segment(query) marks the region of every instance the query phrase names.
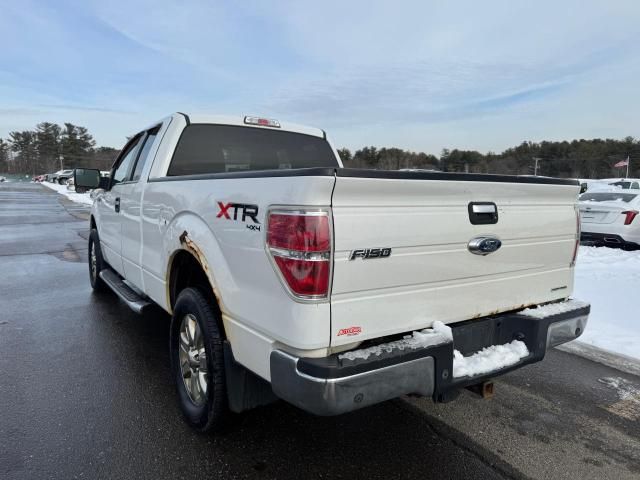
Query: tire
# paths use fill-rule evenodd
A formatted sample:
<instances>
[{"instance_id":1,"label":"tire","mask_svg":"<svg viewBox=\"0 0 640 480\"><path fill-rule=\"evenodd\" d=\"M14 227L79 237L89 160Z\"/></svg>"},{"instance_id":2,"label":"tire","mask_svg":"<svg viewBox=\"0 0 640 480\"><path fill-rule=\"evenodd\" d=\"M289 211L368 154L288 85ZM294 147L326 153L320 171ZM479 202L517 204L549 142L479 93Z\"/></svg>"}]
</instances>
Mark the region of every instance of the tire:
<instances>
[{"instance_id":1,"label":"tire","mask_svg":"<svg viewBox=\"0 0 640 480\"><path fill-rule=\"evenodd\" d=\"M95 292L103 292L109 289L99 275L100 271L109 267L104 260L101 251L99 237L96 229L92 229L90 233L88 245L88 261L91 286ZM95 259L92 259L93 255L95 255Z\"/></svg>"},{"instance_id":2,"label":"tire","mask_svg":"<svg viewBox=\"0 0 640 480\"><path fill-rule=\"evenodd\" d=\"M60 185L64 185L65 184L65 180L64 178L60 178L59 177L58 182Z\"/></svg>"},{"instance_id":3,"label":"tire","mask_svg":"<svg viewBox=\"0 0 640 480\"><path fill-rule=\"evenodd\" d=\"M205 295L198 288L185 288L179 295L175 304L171 323L170 350L173 377L176 383L179 404L185 419L190 426L202 432L221 428L227 423L229 416L225 379L223 337L218 321L219 315ZM203 349L206 357L204 363L201 358Z\"/></svg>"}]
</instances>

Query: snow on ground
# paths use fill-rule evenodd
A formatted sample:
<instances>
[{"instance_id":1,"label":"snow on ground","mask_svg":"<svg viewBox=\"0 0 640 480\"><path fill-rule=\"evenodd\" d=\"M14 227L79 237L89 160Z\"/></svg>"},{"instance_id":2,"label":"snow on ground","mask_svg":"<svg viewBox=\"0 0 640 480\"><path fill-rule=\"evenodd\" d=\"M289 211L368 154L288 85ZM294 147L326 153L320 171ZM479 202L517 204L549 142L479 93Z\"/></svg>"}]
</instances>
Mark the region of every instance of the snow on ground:
<instances>
[{"instance_id":1,"label":"snow on ground","mask_svg":"<svg viewBox=\"0 0 640 480\"><path fill-rule=\"evenodd\" d=\"M90 193L77 193L68 189L66 185L60 185L56 183L46 182L41 182L41 184L49 188L58 192L74 202L92 205L93 201L90 197Z\"/></svg>"},{"instance_id":2,"label":"snow on ground","mask_svg":"<svg viewBox=\"0 0 640 480\"><path fill-rule=\"evenodd\" d=\"M581 246L576 264L574 298L591 303L591 312L585 332L577 341L591 345L613 352L640 359L640 305L636 296L640 294L640 251L629 252L618 249L589 247Z\"/></svg>"}]
</instances>

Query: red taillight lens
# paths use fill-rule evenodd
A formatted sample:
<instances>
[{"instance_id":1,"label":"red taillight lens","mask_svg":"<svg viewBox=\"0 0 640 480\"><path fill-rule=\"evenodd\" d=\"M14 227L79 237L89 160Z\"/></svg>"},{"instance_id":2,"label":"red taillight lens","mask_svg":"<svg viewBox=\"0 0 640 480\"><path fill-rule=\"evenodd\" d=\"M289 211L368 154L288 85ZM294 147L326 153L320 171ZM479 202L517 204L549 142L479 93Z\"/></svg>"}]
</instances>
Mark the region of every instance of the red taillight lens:
<instances>
[{"instance_id":1,"label":"red taillight lens","mask_svg":"<svg viewBox=\"0 0 640 480\"><path fill-rule=\"evenodd\" d=\"M267 246L276 266L289 289L295 296L313 299L326 297L328 293L330 280L331 240L329 217L327 212L283 211L274 211L269 214L267 233Z\"/></svg>"},{"instance_id":2,"label":"red taillight lens","mask_svg":"<svg viewBox=\"0 0 640 480\"><path fill-rule=\"evenodd\" d=\"M640 212L633 210L631 211L623 211L622 214L626 215L625 222L624 220L624 225L630 225L638 214Z\"/></svg>"},{"instance_id":3,"label":"red taillight lens","mask_svg":"<svg viewBox=\"0 0 640 480\"><path fill-rule=\"evenodd\" d=\"M329 260L314 261L302 260L291 258L287 258L276 255L274 257L276 263L288 285L295 294L303 296L325 296L327 293L327 289L329 281Z\"/></svg>"},{"instance_id":4,"label":"red taillight lens","mask_svg":"<svg viewBox=\"0 0 640 480\"><path fill-rule=\"evenodd\" d=\"M324 252L330 250L329 226L327 215L307 215L274 213L269 216L269 221L267 237L267 242L270 247L307 252Z\"/></svg>"}]
</instances>

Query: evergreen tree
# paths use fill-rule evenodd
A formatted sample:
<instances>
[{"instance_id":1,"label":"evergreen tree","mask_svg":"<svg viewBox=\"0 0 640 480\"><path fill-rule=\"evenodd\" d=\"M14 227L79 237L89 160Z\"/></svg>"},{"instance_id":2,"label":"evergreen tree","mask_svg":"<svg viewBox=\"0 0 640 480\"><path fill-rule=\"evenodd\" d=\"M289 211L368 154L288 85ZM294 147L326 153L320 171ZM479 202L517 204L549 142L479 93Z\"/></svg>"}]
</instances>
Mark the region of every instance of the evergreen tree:
<instances>
[{"instance_id":1,"label":"evergreen tree","mask_svg":"<svg viewBox=\"0 0 640 480\"><path fill-rule=\"evenodd\" d=\"M0 137L0 172L8 173L10 169L9 164L9 158L8 154L9 150L9 145Z\"/></svg>"},{"instance_id":2,"label":"evergreen tree","mask_svg":"<svg viewBox=\"0 0 640 480\"><path fill-rule=\"evenodd\" d=\"M64 128L61 133L61 154L62 154L65 168L88 167L91 165L93 157L92 153L95 142L93 138L85 127L80 127L69 123L65 123Z\"/></svg>"},{"instance_id":3,"label":"evergreen tree","mask_svg":"<svg viewBox=\"0 0 640 480\"><path fill-rule=\"evenodd\" d=\"M61 143L61 129L59 125L48 122L44 122L36 125L36 146L38 154L37 171L54 171L59 169L60 162L59 162Z\"/></svg>"},{"instance_id":4,"label":"evergreen tree","mask_svg":"<svg viewBox=\"0 0 640 480\"><path fill-rule=\"evenodd\" d=\"M342 161L344 166L348 166L352 161L353 157L351 151L347 148L342 148L337 150L338 153Z\"/></svg>"}]
</instances>

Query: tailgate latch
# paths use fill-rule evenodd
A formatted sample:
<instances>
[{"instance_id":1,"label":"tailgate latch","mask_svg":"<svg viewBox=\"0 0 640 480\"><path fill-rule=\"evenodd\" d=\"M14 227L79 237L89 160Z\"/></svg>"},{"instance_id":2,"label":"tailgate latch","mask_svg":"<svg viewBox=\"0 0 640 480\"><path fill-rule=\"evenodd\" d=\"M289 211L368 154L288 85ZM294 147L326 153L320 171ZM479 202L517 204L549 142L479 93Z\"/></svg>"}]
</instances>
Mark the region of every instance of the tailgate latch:
<instances>
[{"instance_id":1,"label":"tailgate latch","mask_svg":"<svg viewBox=\"0 0 640 480\"><path fill-rule=\"evenodd\" d=\"M474 225L494 224L498 224L498 212L496 204L492 202L470 202L468 205L468 209L470 222Z\"/></svg>"}]
</instances>

